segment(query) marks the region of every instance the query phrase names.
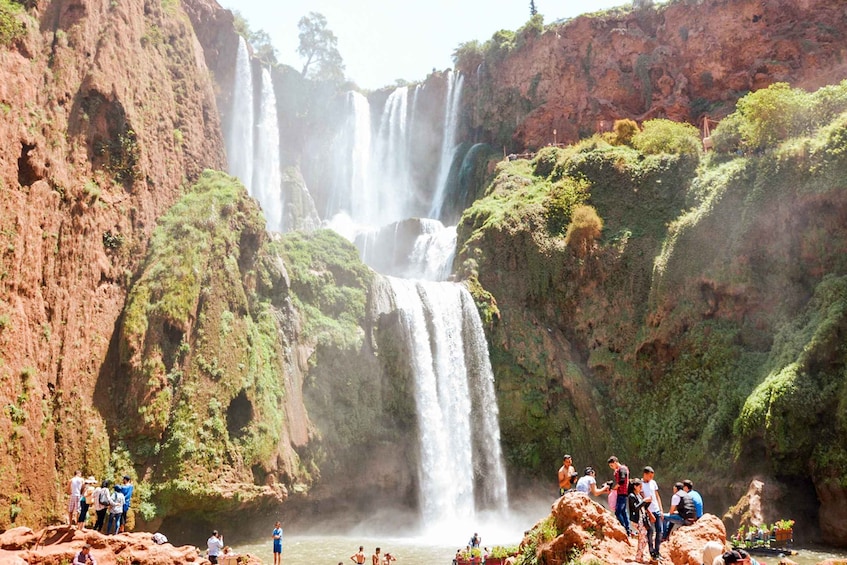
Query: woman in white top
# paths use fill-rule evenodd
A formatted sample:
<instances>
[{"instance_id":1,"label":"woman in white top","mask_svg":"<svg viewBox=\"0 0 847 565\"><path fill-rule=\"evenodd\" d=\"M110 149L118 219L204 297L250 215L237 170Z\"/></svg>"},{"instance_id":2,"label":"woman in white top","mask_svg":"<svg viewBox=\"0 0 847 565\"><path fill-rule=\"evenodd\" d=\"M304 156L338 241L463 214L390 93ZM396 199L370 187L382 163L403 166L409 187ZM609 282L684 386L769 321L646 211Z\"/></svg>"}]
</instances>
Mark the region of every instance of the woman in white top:
<instances>
[{"instance_id":1,"label":"woman in white top","mask_svg":"<svg viewBox=\"0 0 847 565\"><path fill-rule=\"evenodd\" d=\"M609 492L609 487L607 483L600 489L596 488L595 470L591 467L587 467L584 472L584 475L578 481L576 487L577 491L596 496L600 496Z\"/></svg>"}]
</instances>

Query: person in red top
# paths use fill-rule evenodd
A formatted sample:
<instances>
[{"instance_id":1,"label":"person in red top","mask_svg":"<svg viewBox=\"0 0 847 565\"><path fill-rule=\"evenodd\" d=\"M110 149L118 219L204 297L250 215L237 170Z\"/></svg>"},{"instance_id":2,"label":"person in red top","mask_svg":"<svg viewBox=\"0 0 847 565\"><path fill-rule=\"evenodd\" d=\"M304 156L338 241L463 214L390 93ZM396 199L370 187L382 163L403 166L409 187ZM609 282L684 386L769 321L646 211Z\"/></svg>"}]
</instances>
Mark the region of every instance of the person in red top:
<instances>
[{"instance_id":1,"label":"person in red top","mask_svg":"<svg viewBox=\"0 0 847 565\"><path fill-rule=\"evenodd\" d=\"M631 535L630 523L627 511L627 500L629 484L629 471L627 467L619 462L618 458L614 455L608 458L609 467L614 471L614 487L618 494L615 509L615 515L619 521L624 527L628 536Z\"/></svg>"}]
</instances>

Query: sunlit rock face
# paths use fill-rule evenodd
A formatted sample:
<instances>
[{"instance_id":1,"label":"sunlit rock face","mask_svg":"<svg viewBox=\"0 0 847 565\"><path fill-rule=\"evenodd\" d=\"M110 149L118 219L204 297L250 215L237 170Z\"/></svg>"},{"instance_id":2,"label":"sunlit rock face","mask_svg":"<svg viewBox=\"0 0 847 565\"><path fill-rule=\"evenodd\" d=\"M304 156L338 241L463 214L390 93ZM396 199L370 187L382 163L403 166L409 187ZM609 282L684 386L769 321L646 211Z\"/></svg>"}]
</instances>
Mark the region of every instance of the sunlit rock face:
<instances>
[{"instance_id":1,"label":"sunlit rock face","mask_svg":"<svg viewBox=\"0 0 847 565\"><path fill-rule=\"evenodd\" d=\"M518 35L517 46L502 57L503 50L487 58L468 57L458 65L466 78L464 86L469 129L475 133L474 141L483 141L515 153L539 148L555 141L568 143L598 131L608 131L615 119L630 118L639 120L659 117L695 122L705 114L720 118L731 112L739 96L779 81L814 89L847 78L839 41L847 29L847 18L839 1L815 0L800 2L743 0L731 2L675 2L639 10L610 10L552 25L541 36L530 30ZM545 14L545 24L556 18L556 14Z\"/></svg>"},{"instance_id":2,"label":"sunlit rock face","mask_svg":"<svg viewBox=\"0 0 847 565\"><path fill-rule=\"evenodd\" d=\"M106 420L114 408L103 386L117 377L116 366L107 361L132 274L138 268L157 218L179 197L181 184L194 181L205 167L224 168L225 158L212 81L189 21L165 14L159 4L130 0L113 4L93 2L30 2L27 13L18 17L25 23L23 37L0 49L0 97L4 109L0 127L0 202L3 239L2 343L4 385L0 391L0 405L15 407L15 417L0 416L0 432L10 440L0 454L0 469L15 488L0 497L0 506L17 511L0 513L0 530L13 519L33 525L47 523L64 512L55 485L64 485L77 467L101 477L110 458ZM153 44L146 31L154 28L167 40L168 50Z\"/></svg>"}]
</instances>

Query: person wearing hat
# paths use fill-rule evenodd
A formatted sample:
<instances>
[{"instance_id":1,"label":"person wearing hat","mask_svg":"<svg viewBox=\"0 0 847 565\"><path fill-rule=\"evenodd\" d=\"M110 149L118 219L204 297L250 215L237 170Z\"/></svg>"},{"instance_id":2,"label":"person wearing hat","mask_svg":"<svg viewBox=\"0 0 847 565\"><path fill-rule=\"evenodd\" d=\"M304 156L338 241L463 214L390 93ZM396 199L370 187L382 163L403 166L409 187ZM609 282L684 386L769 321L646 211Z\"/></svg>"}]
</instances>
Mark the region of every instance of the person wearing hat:
<instances>
[{"instance_id":1,"label":"person wearing hat","mask_svg":"<svg viewBox=\"0 0 847 565\"><path fill-rule=\"evenodd\" d=\"M90 476L84 480L83 487L81 491L80 506L80 510L77 522L80 529L84 530L88 510L93 504L96 480L93 476Z\"/></svg>"},{"instance_id":2,"label":"person wearing hat","mask_svg":"<svg viewBox=\"0 0 847 565\"><path fill-rule=\"evenodd\" d=\"M559 494L560 497L570 490L572 490L575 486L574 481L579 477L572 464L572 457L566 453L563 458L563 463L558 472Z\"/></svg>"}]
</instances>

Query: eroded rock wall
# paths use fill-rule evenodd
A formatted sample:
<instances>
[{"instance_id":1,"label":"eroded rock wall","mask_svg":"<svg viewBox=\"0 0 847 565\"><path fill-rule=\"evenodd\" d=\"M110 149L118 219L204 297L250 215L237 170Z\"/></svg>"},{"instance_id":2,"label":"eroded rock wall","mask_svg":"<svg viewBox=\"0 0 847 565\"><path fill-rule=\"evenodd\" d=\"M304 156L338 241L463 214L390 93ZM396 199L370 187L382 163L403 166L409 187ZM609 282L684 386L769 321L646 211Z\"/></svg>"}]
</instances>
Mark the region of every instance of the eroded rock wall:
<instances>
[{"instance_id":1,"label":"eroded rock wall","mask_svg":"<svg viewBox=\"0 0 847 565\"><path fill-rule=\"evenodd\" d=\"M211 77L187 19L176 2L138 1L36 1L20 18L25 27L25 36L0 51L0 203L2 280L0 284L1 404L0 433L10 439L0 450L0 476L8 486L0 497L5 508L16 507L15 518L34 524L60 520L65 514L65 484L77 467L103 478L108 466L110 447L105 421L117 407L115 399L94 393L98 385L121 378L114 368L104 365L129 284L158 216L177 199L181 185L207 167L223 168L225 161ZM10 512L0 515L0 527L10 522Z\"/></svg>"},{"instance_id":2,"label":"eroded rock wall","mask_svg":"<svg viewBox=\"0 0 847 565\"><path fill-rule=\"evenodd\" d=\"M466 119L475 141L485 141L518 153L558 141L568 143L597 131L608 130L616 118L643 119L665 117L679 121L697 122L704 114L720 118L730 112L739 96L780 81L814 89L847 78L844 37L847 32L847 15L841 2L830 0L806 0L799 2L780 0L678 0L640 10L622 8L579 17L550 27L542 33L527 28L513 39L500 39L500 48L458 60L466 79Z\"/></svg>"}]
</instances>

